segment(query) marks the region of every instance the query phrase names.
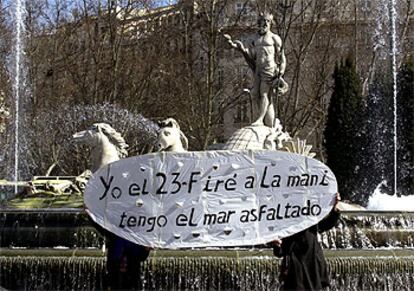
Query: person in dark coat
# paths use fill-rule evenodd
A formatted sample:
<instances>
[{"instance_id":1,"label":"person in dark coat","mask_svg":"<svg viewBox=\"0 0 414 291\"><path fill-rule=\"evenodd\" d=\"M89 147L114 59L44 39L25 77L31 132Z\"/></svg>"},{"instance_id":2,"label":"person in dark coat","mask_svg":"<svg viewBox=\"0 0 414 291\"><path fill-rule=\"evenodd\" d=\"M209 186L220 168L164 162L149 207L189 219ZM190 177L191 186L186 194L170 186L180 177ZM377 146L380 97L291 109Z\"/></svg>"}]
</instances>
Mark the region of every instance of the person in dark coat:
<instances>
[{"instance_id":1,"label":"person in dark coat","mask_svg":"<svg viewBox=\"0 0 414 291\"><path fill-rule=\"evenodd\" d=\"M141 263L147 259L150 253L150 248L136 244L112 234L107 234L106 237L108 249L107 256L107 286L112 290L134 290L141 289L140 283L141 267Z\"/></svg>"},{"instance_id":2,"label":"person in dark coat","mask_svg":"<svg viewBox=\"0 0 414 291\"><path fill-rule=\"evenodd\" d=\"M90 219L90 220L100 234L104 237L107 248L106 261L106 271L104 279L104 289L113 290L134 290L141 289L141 282L140 278L141 274L141 265L149 256L151 248L133 243L114 234L105 229Z\"/></svg>"},{"instance_id":3,"label":"person in dark coat","mask_svg":"<svg viewBox=\"0 0 414 291\"><path fill-rule=\"evenodd\" d=\"M340 215L337 204L340 199L339 193L337 195L335 205L329 215L317 224L307 229L281 240L276 240L272 242L274 255L278 257L283 257L280 273L280 278L282 285L282 290L320 290L329 286L330 280L326 261L321 247L317 238L317 234L326 231L335 226L339 219Z\"/></svg>"}]
</instances>

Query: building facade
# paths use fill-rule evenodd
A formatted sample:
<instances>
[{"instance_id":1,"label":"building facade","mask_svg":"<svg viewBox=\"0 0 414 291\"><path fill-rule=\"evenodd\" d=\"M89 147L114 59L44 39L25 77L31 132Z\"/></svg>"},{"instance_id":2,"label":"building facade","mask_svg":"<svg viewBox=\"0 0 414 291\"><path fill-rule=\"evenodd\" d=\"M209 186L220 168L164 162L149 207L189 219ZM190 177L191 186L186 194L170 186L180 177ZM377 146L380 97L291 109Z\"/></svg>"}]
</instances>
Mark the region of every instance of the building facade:
<instances>
[{"instance_id":1,"label":"building facade","mask_svg":"<svg viewBox=\"0 0 414 291\"><path fill-rule=\"evenodd\" d=\"M384 69L389 58L389 9L387 0L361 0L357 1L339 0L275 0L271 1L249 0L182 0L173 5L154 9L140 9L132 6L122 7L115 2L91 16L83 15L53 35L47 35L48 41L43 45L50 47L51 43L58 43L54 59L49 52L42 56L32 56L37 60L42 60L39 65L46 74L33 76L38 92L35 96L48 96L53 99L56 90L72 102L115 102L154 119L172 116L179 120L190 137L190 146L194 144L194 149L201 149L214 142L223 142L237 129L251 122L251 100L248 92L251 87L251 73L241 54L230 47L222 34L229 34L235 39L247 40L248 35L254 32L258 13L266 10L274 15L273 32L281 36L287 60L285 79L291 87L286 95L280 96L277 106L277 116L290 134L309 140L314 146L316 151L322 155L323 131L331 92L333 68L337 62L349 55L353 56L366 93L375 73ZM414 37L412 1L398 1L398 59L400 63L412 50Z\"/></svg>"}]
</instances>

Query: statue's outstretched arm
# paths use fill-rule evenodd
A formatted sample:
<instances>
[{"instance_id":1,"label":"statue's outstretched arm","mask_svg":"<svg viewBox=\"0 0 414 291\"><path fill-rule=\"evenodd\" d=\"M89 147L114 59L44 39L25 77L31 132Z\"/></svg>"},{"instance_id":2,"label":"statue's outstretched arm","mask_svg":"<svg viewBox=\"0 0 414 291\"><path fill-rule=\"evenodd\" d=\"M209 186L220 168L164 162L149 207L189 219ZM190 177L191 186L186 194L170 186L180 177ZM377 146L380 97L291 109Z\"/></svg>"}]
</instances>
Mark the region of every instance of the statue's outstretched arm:
<instances>
[{"instance_id":1,"label":"statue's outstretched arm","mask_svg":"<svg viewBox=\"0 0 414 291\"><path fill-rule=\"evenodd\" d=\"M235 40L234 42L230 35L226 34L223 34L224 37L230 45L234 48L238 49L244 53L248 52L247 51L243 44L240 40Z\"/></svg>"},{"instance_id":2,"label":"statue's outstretched arm","mask_svg":"<svg viewBox=\"0 0 414 291\"><path fill-rule=\"evenodd\" d=\"M226 34L223 34L224 37L227 41L232 47L237 49L241 51L247 63L252 70L255 71L255 63L253 58L249 49L245 47L243 43L239 40L233 41L230 35Z\"/></svg>"}]
</instances>

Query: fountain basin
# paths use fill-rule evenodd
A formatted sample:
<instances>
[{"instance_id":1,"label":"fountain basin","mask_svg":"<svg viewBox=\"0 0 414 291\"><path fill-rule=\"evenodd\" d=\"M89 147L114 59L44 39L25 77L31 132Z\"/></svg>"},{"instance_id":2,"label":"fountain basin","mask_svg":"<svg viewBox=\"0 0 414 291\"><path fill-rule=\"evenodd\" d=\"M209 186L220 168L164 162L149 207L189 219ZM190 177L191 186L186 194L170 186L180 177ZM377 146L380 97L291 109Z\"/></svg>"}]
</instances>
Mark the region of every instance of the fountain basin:
<instances>
[{"instance_id":1,"label":"fountain basin","mask_svg":"<svg viewBox=\"0 0 414 291\"><path fill-rule=\"evenodd\" d=\"M93 226L86 213L80 209L37 209L29 210L1 209L0 214L1 235L0 240L0 286L9 289L46 290L59 290L63 289L88 290L100 289L104 288L105 256L102 250L104 240ZM414 212L387 212L349 211L344 212L338 226L320 237L332 275L332 286L330 290L414 290L414 251L413 247L414 227ZM279 289L278 273L280 260L272 256L271 249L260 246L249 250L244 249L182 250L178 251L162 250L152 251L150 258L143 264L141 275L138 279L142 288L152 290L191 289L209 290L214 289L259 290Z\"/></svg>"},{"instance_id":2,"label":"fountain basin","mask_svg":"<svg viewBox=\"0 0 414 291\"><path fill-rule=\"evenodd\" d=\"M0 209L0 248L40 248L60 246L70 248L102 248L104 240L96 230L85 212L81 209L67 209L27 209L23 210L9 209ZM414 212L348 211L342 213L341 219L336 228L322 235L321 240L324 248L335 249L348 249L352 248L359 249L389 247L401 248L406 247L414 247Z\"/></svg>"},{"instance_id":3,"label":"fountain basin","mask_svg":"<svg viewBox=\"0 0 414 291\"><path fill-rule=\"evenodd\" d=\"M78 248L102 248L104 240L93 226L85 212L81 209L68 209L4 209L0 210L0 248L50 248L55 247Z\"/></svg>"},{"instance_id":4,"label":"fountain basin","mask_svg":"<svg viewBox=\"0 0 414 291\"><path fill-rule=\"evenodd\" d=\"M279 288L278 274L280 259L274 258L270 250L258 249L251 250L215 250L169 251L153 251L150 258L142 265L141 277L137 277L143 289L150 290L179 290L183 289L212 290L224 289L239 290L273 290ZM104 254L100 251L95 250L85 251L78 256L71 250L42 250L38 251L22 250L8 250L0 255L0 286L13 289L43 290L47 289L60 290L65 289L86 290L103 289L105 261ZM329 250L325 252L331 272L332 280L331 290L412 290L414 286L414 250L351 250L335 251Z\"/></svg>"},{"instance_id":5,"label":"fountain basin","mask_svg":"<svg viewBox=\"0 0 414 291\"><path fill-rule=\"evenodd\" d=\"M387 248L391 247L396 248L410 248L414 247L414 212L390 211L348 211L342 213L340 221L335 228L321 235L321 240L324 248L334 248L347 249L354 248L358 249L383 248Z\"/></svg>"}]
</instances>

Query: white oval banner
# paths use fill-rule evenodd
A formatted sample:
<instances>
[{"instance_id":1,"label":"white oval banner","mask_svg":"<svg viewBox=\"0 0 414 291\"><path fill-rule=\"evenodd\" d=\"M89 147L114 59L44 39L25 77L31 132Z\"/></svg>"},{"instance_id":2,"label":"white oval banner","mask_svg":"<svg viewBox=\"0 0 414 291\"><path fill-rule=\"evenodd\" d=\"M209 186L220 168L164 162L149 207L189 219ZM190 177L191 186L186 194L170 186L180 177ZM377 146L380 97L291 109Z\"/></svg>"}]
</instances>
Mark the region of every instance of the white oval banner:
<instances>
[{"instance_id":1,"label":"white oval banner","mask_svg":"<svg viewBox=\"0 0 414 291\"><path fill-rule=\"evenodd\" d=\"M316 224L328 214L333 206L337 190L337 184L334 175L326 165L312 158L280 151L207 151L203 152L167 153L150 154L124 159L108 165L95 172L87 185L84 199L87 212L95 222L114 234L141 245L159 248L177 248L223 246L237 246L263 244L275 239L289 236Z\"/></svg>"}]
</instances>

